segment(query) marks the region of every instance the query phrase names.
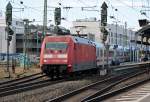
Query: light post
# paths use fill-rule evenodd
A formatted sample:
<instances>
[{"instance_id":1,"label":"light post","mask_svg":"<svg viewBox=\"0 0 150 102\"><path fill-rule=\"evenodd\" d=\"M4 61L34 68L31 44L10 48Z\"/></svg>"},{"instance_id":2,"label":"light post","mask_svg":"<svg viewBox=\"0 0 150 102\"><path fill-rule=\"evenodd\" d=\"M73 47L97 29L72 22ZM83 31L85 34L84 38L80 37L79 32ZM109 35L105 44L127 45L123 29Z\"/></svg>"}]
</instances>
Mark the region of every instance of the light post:
<instances>
[{"instance_id":1,"label":"light post","mask_svg":"<svg viewBox=\"0 0 150 102\"><path fill-rule=\"evenodd\" d=\"M103 60L102 62L103 62L102 66L102 70L100 70L100 75L104 75L108 73L105 72L109 69L105 69L105 64L104 66L105 62L104 64L105 58L105 54L104 56L105 52L104 54L105 49L106 47L107 49L106 43L105 43L107 39L108 32L106 28L107 24L107 9L108 7L106 3L104 2L101 7L102 8L101 11L101 25L100 30L102 33L103 34L102 39L101 39L103 44L105 48L104 47L103 50L103 58L102 56Z\"/></svg>"},{"instance_id":2,"label":"light post","mask_svg":"<svg viewBox=\"0 0 150 102\"><path fill-rule=\"evenodd\" d=\"M0 30L0 55L2 52L2 32ZM0 58L1 60L1 55Z\"/></svg>"},{"instance_id":3,"label":"light post","mask_svg":"<svg viewBox=\"0 0 150 102\"><path fill-rule=\"evenodd\" d=\"M107 60L107 67L109 71L109 50L110 46L109 43L106 43L105 48L106 48L106 52L107 56L106 54Z\"/></svg>"},{"instance_id":4,"label":"light post","mask_svg":"<svg viewBox=\"0 0 150 102\"><path fill-rule=\"evenodd\" d=\"M109 67L109 50L111 43L111 39L110 41L111 37L111 29L109 29L109 33L108 40L109 38L107 45L106 43L107 56L107 64L108 70L110 70Z\"/></svg>"},{"instance_id":5,"label":"light post","mask_svg":"<svg viewBox=\"0 0 150 102\"><path fill-rule=\"evenodd\" d=\"M42 33L38 32L38 29L36 32L36 54L38 58L40 55L40 51L39 53L40 44L39 46L40 42L39 44L40 39L38 39L42 37Z\"/></svg>"},{"instance_id":6,"label":"light post","mask_svg":"<svg viewBox=\"0 0 150 102\"><path fill-rule=\"evenodd\" d=\"M117 24L117 20L116 23L116 30L115 37L116 41L114 47L115 51L114 55L115 59L114 57L115 61L117 60L116 56L117 58L117 54L118 42L117 44L118 40L117 42L118 38L117 39L118 35L117 37L118 33L117 35L117 29L118 25Z\"/></svg>"},{"instance_id":7,"label":"light post","mask_svg":"<svg viewBox=\"0 0 150 102\"><path fill-rule=\"evenodd\" d=\"M138 38L138 33L135 33L134 37L135 45L135 62L139 61L138 60L138 48L137 44Z\"/></svg>"},{"instance_id":8,"label":"light post","mask_svg":"<svg viewBox=\"0 0 150 102\"><path fill-rule=\"evenodd\" d=\"M25 19L23 20L25 24L24 23L25 27L24 32L23 47L23 52L24 56L23 54L24 58L24 70L26 70L26 65L28 61L27 59L28 55L27 52L28 54L28 50L29 46L26 46L29 44L26 44L31 42L27 39L29 39L29 32L30 34L29 27L29 23L33 22L34 21L29 21L29 19ZM27 67L28 69L28 64Z\"/></svg>"},{"instance_id":9,"label":"light post","mask_svg":"<svg viewBox=\"0 0 150 102\"><path fill-rule=\"evenodd\" d=\"M12 23L12 8L13 8L10 2L9 2L6 7L6 16L5 14L6 18L6 29L5 29L7 33L7 39L6 37L7 43L7 70L9 73L9 79L11 77L10 73L9 64L9 50L10 42L12 39L12 35L13 37L14 32L11 27Z\"/></svg>"},{"instance_id":10,"label":"light post","mask_svg":"<svg viewBox=\"0 0 150 102\"><path fill-rule=\"evenodd\" d=\"M140 55L139 59L141 60L142 59L142 55L143 43L143 33L139 34L141 35L141 43L140 47L141 45L140 50Z\"/></svg>"},{"instance_id":11,"label":"light post","mask_svg":"<svg viewBox=\"0 0 150 102\"><path fill-rule=\"evenodd\" d=\"M44 0L44 8L43 21L43 32L42 39L43 41L45 34L46 36L47 30L47 0Z\"/></svg>"},{"instance_id":12,"label":"light post","mask_svg":"<svg viewBox=\"0 0 150 102\"><path fill-rule=\"evenodd\" d=\"M132 60L133 58L133 54L132 51L133 53L132 49L133 51L132 46L132 35L133 33L131 29L130 32L130 62L134 61Z\"/></svg>"},{"instance_id":13,"label":"light post","mask_svg":"<svg viewBox=\"0 0 150 102\"><path fill-rule=\"evenodd\" d=\"M113 21L115 24L115 41L116 39L113 49L114 49L114 53L113 60L115 62L117 61L117 54L118 42L118 22L121 22L115 18L112 19L115 19L117 21ZM115 64L115 63L114 63L114 64Z\"/></svg>"},{"instance_id":14,"label":"light post","mask_svg":"<svg viewBox=\"0 0 150 102\"><path fill-rule=\"evenodd\" d=\"M110 16L110 18L116 20L112 22L116 23L115 24L115 41L116 39L114 46L113 50L114 48L114 52L113 61L115 61L116 63L117 59L117 57L116 59L117 55L118 41L118 22L120 22L118 19L113 16ZM118 11L116 8L115 11ZM115 64L115 63L114 62L114 64Z\"/></svg>"},{"instance_id":15,"label":"light post","mask_svg":"<svg viewBox=\"0 0 150 102\"><path fill-rule=\"evenodd\" d=\"M23 63L24 67L24 70L26 70L26 59L27 47L26 49L27 45L26 42L27 44L27 38L29 27L29 20L28 19L24 19L25 25L24 33L23 46L23 51L24 61L23 59L24 63L23 61L24 65Z\"/></svg>"},{"instance_id":16,"label":"light post","mask_svg":"<svg viewBox=\"0 0 150 102\"><path fill-rule=\"evenodd\" d=\"M38 40L39 36L39 33L37 29L36 35L37 41L37 45L35 46L37 46L37 50L36 55L38 56L39 55L38 51L40 51L38 49L39 48L38 45L39 38Z\"/></svg>"},{"instance_id":17,"label":"light post","mask_svg":"<svg viewBox=\"0 0 150 102\"><path fill-rule=\"evenodd\" d=\"M134 50L132 44L133 46L133 33L134 35L133 30L135 28L129 28L130 32L130 36L129 40L130 44L129 43L130 47L130 62L135 60L134 56L135 58L135 48Z\"/></svg>"}]
</instances>

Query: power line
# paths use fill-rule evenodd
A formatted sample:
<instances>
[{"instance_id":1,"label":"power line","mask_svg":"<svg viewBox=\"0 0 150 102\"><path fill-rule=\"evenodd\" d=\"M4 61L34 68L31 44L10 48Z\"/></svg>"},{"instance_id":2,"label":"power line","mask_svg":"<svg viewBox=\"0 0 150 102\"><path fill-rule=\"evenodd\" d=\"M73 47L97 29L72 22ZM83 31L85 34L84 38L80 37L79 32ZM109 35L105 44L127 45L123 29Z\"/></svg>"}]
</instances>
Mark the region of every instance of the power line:
<instances>
[{"instance_id":1,"label":"power line","mask_svg":"<svg viewBox=\"0 0 150 102\"><path fill-rule=\"evenodd\" d=\"M39 7L33 7L23 4L18 3L13 1L14 2L10 1L14 4L20 6L22 6L26 9L31 9L37 12L41 12L43 11L36 8L41 8L41 6Z\"/></svg>"},{"instance_id":2,"label":"power line","mask_svg":"<svg viewBox=\"0 0 150 102\"><path fill-rule=\"evenodd\" d=\"M80 3L86 6L90 6L88 5L84 2L82 0L78 0Z\"/></svg>"},{"instance_id":3,"label":"power line","mask_svg":"<svg viewBox=\"0 0 150 102\"><path fill-rule=\"evenodd\" d=\"M139 13L139 12L142 13L140 11L135 8L132 7L120 0L115 0L118 1L126 6ZM150 18L146 15L143 15L147 18ZM142 7L143 7L143 6L142 5ZM138 16L139 18L139 15Z\"/></svg>"},{"instance_id":4,"label":"power line","mask_svg":"<svg viewBox=\"0 0 150 102\"><path fill-rule=\"evenodd\" d=\"M17 19L22 19L14 14L12 15ZM5 11L4 10L0 10L1 12L5 14Z\"/></svg>"},{"instance_id":5,"label":"power line","mask_svg":"<svg viewBox=\"0 0 150 102\"><path fill-rule=\"evenodd\" d=\"M85 6L86 7L91 7L93 9L97 7L97 4L92 6L88 4L87 4L81 0L76 0Z\"/></svg>"},{"instance_id":6,"label":"power line","mask_svg":"<svg viewBox=\"0 0 150 102\"><path fill-rule=\"evenodd\" d=\"M133 8L129 5L120 0L115 0L118 1L127 7L131 8L133 11L134 9L134 11L139 13L139 11L137 9Z\"/></svg>"},{"instance_id":7,"label":"power line","mask_svg":"<svg viewBox=\"0 0 150 102\"><path fill-rule=\"evenodd\" d=\"M42 15L43 11L36 8L41 8L42 6L37 7L33 7L23 4L23 3L21 0L20 3L16 2L12 1L14 2L10 1L13 2L11 3L17 6L19 6L18 9L22 9L22 11L21 10L17 12L20 12L20 18L23 19L23 16L25 13L26 12L28 14L27 18L28 17L32 14L30 13L32 12L36 12L36 15L38 12L38 16L40 13L40 16L42 16L41 13ZM29 10L33 10L31 12ZM26 11L24 13L23 11L24 11ZM12 8L15 9L17 8ZM13 15L14 15L14 14L13 13ZM18 18L18 17L17 16L17 18Z\"/></svg>"},{"instance_id":8,"label":"power line","mask_svg":"<svg viewBox=\"0 0 150 102\"><path fill-rule=\"evenodd\" d=\"M117 11L118 13L117 14L123 19L118 19L119 22L120 20L122 24L123 22L123 26L125 21L126 22L131 18L122 12L116 7L112 4L110 0L107 0L108 5L110 5L111 13L110 12L110 17L115 17L114 11L118 10ZM131 25L129 21L129 25L132 26L132 23ZM115 0L117 1L119 0Z\"/></svg>"},{"instance_id":9,"label":"power line","mask_svg":"<svg viewBox=\"0 0 150 102\"><path fill-rule=\"evenodd\" d=\"M44 0L44 9L43 22L43 36L44 38L47 32L47 0Z\"/></svg>"},{"instance_id":10,"label":"power line","mask_svg":"<svg viewBox=\"0 0 150 102\"><path fill-rule=\"evenodd\" d=\"M108 1L108 5L112 6L111 7L111 13L113 13L109 15L113 17L115 16L114 10L115 11L119 12L119 14L123 15L121 16L127 19L126 20L129 18L121 12L120 12L121 11L117 9L119 8L114 7L109 0L106 1ZM125 22L124 20L123 22ZM119 21L120 21L120 20L119 19Z\"/></svg>"}]
</instances>

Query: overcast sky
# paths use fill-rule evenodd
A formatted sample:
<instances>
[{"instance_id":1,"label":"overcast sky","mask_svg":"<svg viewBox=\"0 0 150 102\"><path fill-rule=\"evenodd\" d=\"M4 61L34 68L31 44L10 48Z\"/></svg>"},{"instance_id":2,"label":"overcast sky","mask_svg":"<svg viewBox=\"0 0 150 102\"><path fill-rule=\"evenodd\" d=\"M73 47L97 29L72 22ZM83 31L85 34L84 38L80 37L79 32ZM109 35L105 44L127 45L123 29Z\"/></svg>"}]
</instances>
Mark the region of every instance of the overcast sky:
<instances>
[{"instance_id":1,"label":"overcast sky","mask_svg":"<svg viewBox=\"0 0 150 102\"><path fill-rule=\"evenodd\" d=\"M147 0L140 2L143 0L47 0L48 2L48 25L53 24L54 24L53 20L54 12L52 7L57 7L59 6L58 3L61 3L61 7L65 7L67 6L74 7L71 9L63 9L62 12L62 17L66 18L66 20L62 21L62 23L61 25L66 27L68 28L72 26L72 21L74 21L77 19L81 19L86 18L95 17L98 19L100 19L100 8L102 4L105 1L107 3L108 7L108 23L113 23L114 19L110 19L109 15L110 16L114 16L119 22L118 24L123 25L125 21L127 21L128 27L138 29L139 27L138 23L138 19L146 18L146 17L141 15L140 10L145 10L147 9L141 7L144 6L149 6L148 2L146 2ZM31 20L34 19L36 20L35 24L42 24L43 18L43 10L44 0L22 0L23 2L22 6L20 3L21 0L4 0L0 0L0 10L4 17L5 8L8 2L11 1L11 2L13 6L13 17L16 18L20 19L27 18ZM87 8L85 9L91 10L95 10L93 11L82 11L81 7L91 7L93 8ZM24 8L24 10L23 10L19 8ZM52 20L50 23L49 20ZM94 6L96 6L96 7L92 7ZM117 9L117 11L114 10Z\"/></svg>"}]
</instances>

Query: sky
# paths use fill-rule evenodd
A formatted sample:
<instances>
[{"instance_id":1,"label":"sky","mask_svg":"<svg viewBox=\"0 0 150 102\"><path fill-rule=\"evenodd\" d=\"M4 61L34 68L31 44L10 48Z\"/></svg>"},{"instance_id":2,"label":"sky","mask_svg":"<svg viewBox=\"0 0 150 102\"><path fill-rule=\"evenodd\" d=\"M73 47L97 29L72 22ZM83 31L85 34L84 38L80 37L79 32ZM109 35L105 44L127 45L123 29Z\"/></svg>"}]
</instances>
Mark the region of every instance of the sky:
<instances>
[{"instance_id":1,"label":"sky","mask_svg":"<svg viewBox=\"0 0 150 102\"><path fill-rule=\"evenodd\" d=\"M149 0L47 0L48 2L48 15L47 13L48 19L48 25L53 24L54 24L54 7L63 7L61 8L68 6L74 8L68 9L62 9L62 17L66 18L66 20L62 20L61 26L63 26L69 28L72 26L72 21L75 21L76 19L80 19L96 17L99 21L101 12L100 13L102 3L105 1L107 3L108 7L108 22L109 24L113 23L117 21L119 25L124 25L126 21L127 23L128 28L130 28L136 30L140 29L139 27L138 20L141 19L149 19L149 18L143 15L141 15L140 11L143 10L149 10L149 8L143 8L149 6ZM30 20L36 19L35 20L34 24L43 24L43 16L44 0L0 0L0 12L2 12L2 16L4 16L5 9L8 2L10 1L13 7L13 18L22 19L27 18ZM111 19L110 16L113 16L117 19ZM148 17L150 13L148 12L147 11L147 15ZM23 4L20 4L20 1L23 1ZM85 6L84 10L80 9ZM61 3L61 5L58 4Z\"/></svg>"}]
</instances>

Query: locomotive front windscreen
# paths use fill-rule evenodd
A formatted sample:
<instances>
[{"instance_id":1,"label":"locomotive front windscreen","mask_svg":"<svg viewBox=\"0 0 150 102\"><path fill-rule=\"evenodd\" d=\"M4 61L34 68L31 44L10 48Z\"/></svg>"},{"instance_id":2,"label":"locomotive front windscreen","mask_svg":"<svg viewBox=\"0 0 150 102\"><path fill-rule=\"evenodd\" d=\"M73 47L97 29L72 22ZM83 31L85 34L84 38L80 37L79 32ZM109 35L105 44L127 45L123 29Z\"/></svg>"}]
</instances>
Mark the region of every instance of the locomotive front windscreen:
<instances>
[{"instance_id":1,"label":"locomotive front windscreen","mask_svg":"<svg viewBox=\"0 0 150 102\"><path fill-rule=\"evenodd\" d=\"M56 50L60 50L67 49L68 44L65 42L47 42L45 46L46 49Z\"/></svg>"}]
</instances>

